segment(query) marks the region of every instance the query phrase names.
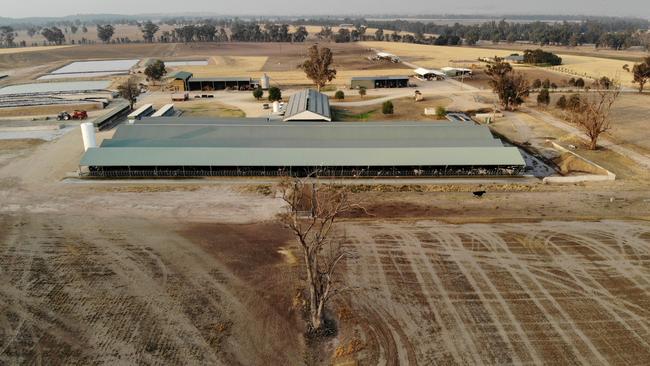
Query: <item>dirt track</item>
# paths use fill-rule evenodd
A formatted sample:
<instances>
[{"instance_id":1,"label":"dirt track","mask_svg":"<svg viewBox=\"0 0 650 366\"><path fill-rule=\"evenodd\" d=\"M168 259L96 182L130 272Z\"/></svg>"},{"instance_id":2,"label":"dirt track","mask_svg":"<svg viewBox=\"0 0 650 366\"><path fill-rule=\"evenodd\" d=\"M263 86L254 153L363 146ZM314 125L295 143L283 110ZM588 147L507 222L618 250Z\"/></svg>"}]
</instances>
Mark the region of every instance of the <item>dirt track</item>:
<instances>
[{"instance_id":1,"label":"dirt track","mask_svg":"<svg viewBox=\"0 0 650 366\"><path fill-rule=\"evenodd\" d=\"M351 284L354 295L345 298L354 316L348 326L363 329L365 349L358 357L366 364L585 364L645 365L650 362L650 227L645 223L609 221L600 223L546 222L537 224L451 225L423 221L415 223L348 223L345 228L351 257L345 282Z\"/></svg>"},{"instance_id":2,"label":"dirt track","mask_svg":"<svg viewBox=\"0 0 650 366\"><path fill-rule=\"evenodd\" d=\"M234 275L225 263L228 244L233 243L211 236L202 246L173 232L174 224L130 218L103 219L75 216L19 215L0 218L0 364L31 363L62 364L127 364L140 363L156 365L183 364L296 364L300 358L301 338L287 306L282 308L279 302L259 302L265 293L255 291L257 287ZM278 254L263 260L254 267L261 270L263 265L273 266ZM285 283L270 268L270 276L279 286ZM278 291L278 296L291 297L291 291ZM245 227L247 233L255 233L255 227ZM239 246L238 256L247 255Z\"/></svg>"},{"instance_id":3,"label":"dirt track","mask_svg":"<svg viewBox=\"0 0 650 366\"><path fill-rule=\"evenodd\" d=\"M299 278L289 236L272 221L281 206L267 189L221 184L72 184L59 181L66 173L74 171L82 151L78 129L54 141L37 144L5 145L0 170L0 364L30 363L81 364L201 364L254 365L302 363L305 350L301 321L293 303ZM585 364L648 365L650 358L650 225L645 221L594 221L606 219L650 217L650 200L645 182L623 180L607 184L570 186L522 185L482 186L489 191L483 199L472 198L472 185L419 187L389 186L355 187L373 218L354 218L344 222L349 257L344 268L344 282L352 291L331 308L341 330L328 350L337 355L332 362L358 361L359 365L436 364ZM323 363L331 364L328 352Z\"/></svg>"}]
</instances>

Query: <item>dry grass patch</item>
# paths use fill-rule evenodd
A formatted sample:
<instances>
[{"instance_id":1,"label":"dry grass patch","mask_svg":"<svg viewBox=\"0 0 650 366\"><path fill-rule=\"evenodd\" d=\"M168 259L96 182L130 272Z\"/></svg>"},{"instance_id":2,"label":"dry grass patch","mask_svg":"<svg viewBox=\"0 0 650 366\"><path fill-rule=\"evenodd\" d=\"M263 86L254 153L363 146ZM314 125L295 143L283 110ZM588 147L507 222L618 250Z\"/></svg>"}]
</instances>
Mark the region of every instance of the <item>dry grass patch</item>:
<instances>
[{"instance_id":1,"label":"dry grass patch","mask_svg":"<svg viewBox=\"0 0 650 366\"><path fill-rule=\"evenodd\" d=\"M200 66L183 66L172 68L190 72L199 77L222 76L249 76L250 73L254 73L259 74L267 59L267 57L257 56L212 56L208 65Z\"/></svg>"},{"instance_id":2,"label":"dry grass patch","mask_svg":"<svg viewBox=\"0 0 650 366\"><path fill-rule=\"evenodd\" d=\"M390 115L386 115L381 112L381 104L361 107L332 107L335 120L344 121L388 121L392 120L397 121L432 121L437 117L424 115L425 108L434 108L439 106L446 107L451 103L451 99L444 97L425 97L425 101L416 102L411 98L403 98L392 100L394 107L394 114Z\"/></svg>"},{"instance_id":3,"label":"dry grass patch","mask_svg":"<svg viewBox=\"0 0 650 366\"><path fill-rule=\"evenodd\" d=\"M181 104L178 109L182 110L184 116L193 117L206 117L235 118L242 118L246 116L242 110L236 107L216 102L192 101Z\"/></svg>"}]
</instances>

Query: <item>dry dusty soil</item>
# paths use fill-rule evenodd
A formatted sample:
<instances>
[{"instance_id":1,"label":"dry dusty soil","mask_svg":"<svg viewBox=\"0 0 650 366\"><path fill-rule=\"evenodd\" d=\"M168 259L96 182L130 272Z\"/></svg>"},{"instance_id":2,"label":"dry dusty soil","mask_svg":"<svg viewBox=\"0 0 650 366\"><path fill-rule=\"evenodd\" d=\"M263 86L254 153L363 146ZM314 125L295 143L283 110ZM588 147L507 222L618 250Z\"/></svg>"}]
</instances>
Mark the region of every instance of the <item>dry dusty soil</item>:
<instances>
[{"instance_id":1,"label":"dry dusty soil","mask_svg":"<svg viewBox=\"0 0 650 366\"><path fill-rule=\"evenodd\" d=\"M229 182L61 182L62 177L75 169L82 150L78 129L55 141L38 144L3 144L4 163L0 164L0 364L302 365L308 350L302 335L304 325L295 296L300 286L300 261L291 237L274 217L282 209L270 186ZM316 359L321 364L397 365L516 364L646 365L650 363L650 223L650 196L647 183L623 180L610 183L563 187L535 184L398 186L380 185L354 187L354 197L367 206L369 215L346 217L338 228L347 254L339 275L347 290L330 306L330 315L338 324L338 335L326 341ZM473 198L471 192L479 187L489 191L483 199Z\"/></svg>"},{"instance_id":2,"label":"dry dusty soil","mask_svg":"<svg viewBox=\"0 0 650 366\"><path fill-rule=\"evenodd\" d=\"M345 280L353 293L341 301L347 316L342 344L364 344L355 356L364 364L427 364L524 364L643 365L650 361L650 225L640 222L543 222L532 224L478 224L450 225L432 221L404 222L382 222L345 224L348 256Z\"/></svg>"}]
</instances>

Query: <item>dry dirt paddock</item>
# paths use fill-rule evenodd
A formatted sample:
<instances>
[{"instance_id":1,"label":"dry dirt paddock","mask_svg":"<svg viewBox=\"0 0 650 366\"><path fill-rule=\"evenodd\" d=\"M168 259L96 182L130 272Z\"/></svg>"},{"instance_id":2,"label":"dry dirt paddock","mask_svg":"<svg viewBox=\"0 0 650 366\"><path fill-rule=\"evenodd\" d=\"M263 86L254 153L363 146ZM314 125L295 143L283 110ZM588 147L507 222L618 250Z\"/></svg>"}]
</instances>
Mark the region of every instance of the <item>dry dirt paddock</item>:
<instances>
[{"instance_id":1,"label":"dry dirt paddock","mask_svg":"<svg viewBox=\"0 0 650 366\"><path fill-rule=\"evenodd\" d=\"M55 141L32 145L4 145L0 173L0 364L141 364L302 365L307 349L302 337L303 324L294 297L299 286L299 266L291 236L274 220L281 207L267 187L204 183L64 183L59 180L74 169L82 153L78 129ZM350 291L337 298L331 314L339 323L339 334L325 345L321 364L397 365L462 364L520 364L647 365L650 361L650 201L647 185L623 180L611 183L562 187L512 184L481 186L489 192L482 200L471 197L474 186L432 186L430 191L397 186L393 191L378 186L354 188L373 217L350 217L341 222L348 255L340 273Z\"/></svg>"},{"instance_id":2,"label":"dry dirt paddock","mask_svg":"<svg viewBox=\"0 0 650 366\"><path fill-rule=\"evenodd\" d=\"M349 255L345 280L352 294L340 302L348 321L343 322L343 344L357 344L357 351L340 359L356 359L367 365L450 364L648 365L650 357L650 225L643 222L544 222L524 224L474 224L452 225L429 221L391 222L351 223L345 225Z\"/></svg>"}]
</instances>

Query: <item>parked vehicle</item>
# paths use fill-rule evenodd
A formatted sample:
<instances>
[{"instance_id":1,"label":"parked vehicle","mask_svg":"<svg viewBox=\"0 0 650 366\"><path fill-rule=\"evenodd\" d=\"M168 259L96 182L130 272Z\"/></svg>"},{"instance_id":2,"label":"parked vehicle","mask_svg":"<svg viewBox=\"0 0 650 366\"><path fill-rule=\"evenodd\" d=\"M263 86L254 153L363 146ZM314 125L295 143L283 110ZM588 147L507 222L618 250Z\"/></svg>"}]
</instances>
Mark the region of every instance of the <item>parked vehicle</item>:
<instances>
[{"instance_id":1,"label":"parked vehicle","mask_svg":"<svg viewBox=\"0 0 650 366\"><path fill-rule=\"evenodd\" d=\"M75 110L72 115L66 111L60 112L57 116L57 120L62 120L67 121L72 119L73 120L84 120L88 118L88 113L84 110Z\"/></svg>"}]
</instances>

